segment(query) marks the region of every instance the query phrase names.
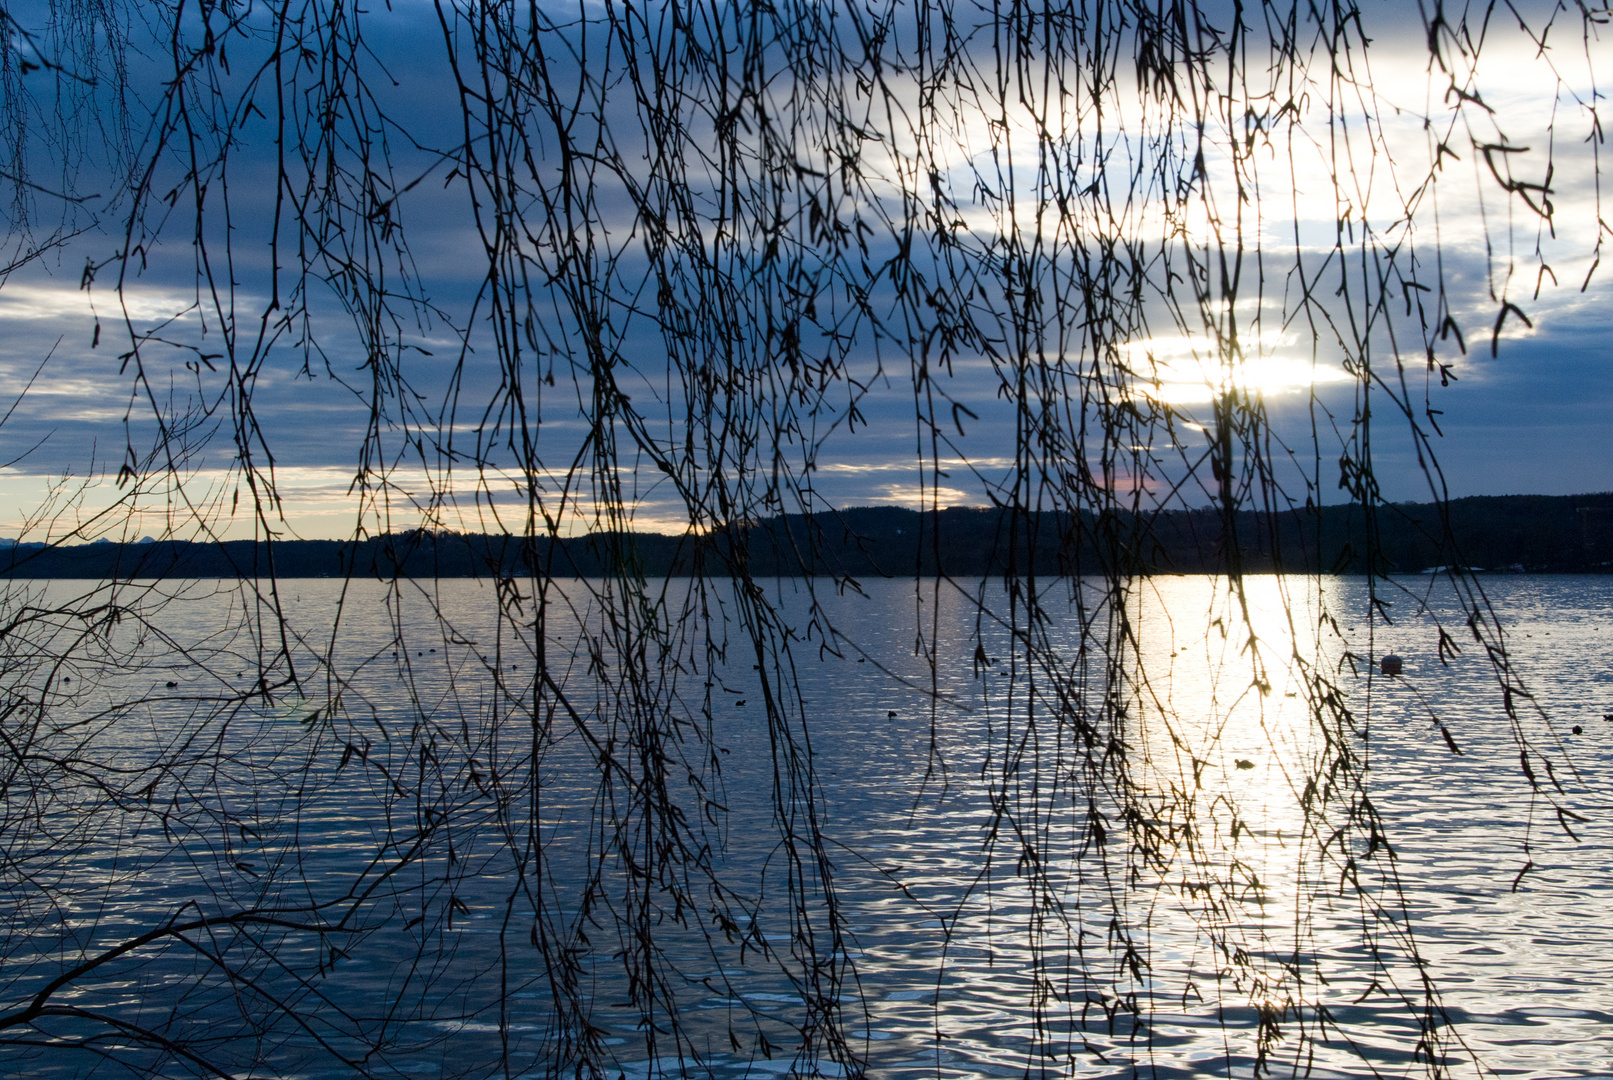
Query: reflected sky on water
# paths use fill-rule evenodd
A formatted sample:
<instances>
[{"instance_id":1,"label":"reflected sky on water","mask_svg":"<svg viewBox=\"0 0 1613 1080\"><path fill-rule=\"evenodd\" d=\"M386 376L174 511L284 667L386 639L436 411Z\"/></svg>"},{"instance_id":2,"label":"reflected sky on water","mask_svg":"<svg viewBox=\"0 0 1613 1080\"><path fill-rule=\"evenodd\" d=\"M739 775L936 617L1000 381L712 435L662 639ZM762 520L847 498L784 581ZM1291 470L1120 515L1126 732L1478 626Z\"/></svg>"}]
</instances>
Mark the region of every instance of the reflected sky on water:
<instances>
[{"instance_id":1,"label":"reflected sky on water","mask_svg":"<svg viewBox=\"0 0 1613 1080\"><path fill-rule=\"evenodd\" d=\"M1378 586L1391 621L1369 619L1366 581L1250 578L1239 595L1221 578L1168 576L1135 583L1124 601L1054 583L1030 632L1000 588L967 593L946 582L863 582L864 596L821 590L818 621L799 583L769 583L794 642L800 711L784 710L811 749L845 935L840 1001L855 1051L875 1076L1250 1076L1263 1039L1273 1075L1415 1074L1425 970L1457 1037L1444 1048L1459 1074L1474 1057L1502 1077L1606 1076L1613 1071L1613 946L1602 930L1613 911L1606 828L1613 703L1613 579L1521 576L1483 578L1522 676L1550 721L1522 708L1519 721L1535 744L1556 746L1577 843L1524 777L1496 679L1445 582L1427 576ZM576 628L601 626L580 585L553 606L546 662L581 712L535 748L530 735L535 663L530 621L499 622L492 586L466 580L382 588L341 582L281 583L302 690L219 705L257 680L260 650L233 590L206 584L161 612L138 671L99 671L87 661L54 701L91 718L112 703L144 699L91 724L98 753L138 757L206 729L229 754L193 757L194 788L174 787L172 821L129 820L56 872L61 944L106 947L190 901L208 910L294 897L332 903L376 875L419 813L451 817L453 850L436 846L363 910L364 947L334 958L295 934L254 938L283 994L302 994L316 1022L305 1032L276 1028L259 1075L346 1075L329 1057L385 1034L374 1075L484 1074L504 1052L518 1071L543 1061L555 1010L520 872L521 822L534 822L550 857L537 889L562 924L598 928L582 979L620 1076L677 1075L698 1057L720 1077L842 1073L833 1060L792 1058L790 1030L804 1006L788 962L773 753L757 661L728 597L729 662L709 672L696 663L645 694L711 720L672 754L723 811L702 824L715 869L780 956L761 960L689 922L660 939L689 1041L647 1059L637 1011L624 1006L608 903L582 914L573 885L598 852L602 788L582 731L621 722L598 683ZM171 951L142 956L74 997L89 1009L231 1011L240 1002L194 958ZM0 1054L42 1075L89 1075L90 1057L15 1048ZM51 949L10 940L13 988L51 969ZM1371 657L1403 655L1402 678L1369 677ZM1463 648L1441 664L1435 615ZM689 585L674 580L655 599L682 611ZM343 723L308 722L338 694ZM1363 795L1384 827L1377 841L1359 816ZM1118 658L1092 646L1114 636L1128 643Z\"/></svg>"}]
</instances>

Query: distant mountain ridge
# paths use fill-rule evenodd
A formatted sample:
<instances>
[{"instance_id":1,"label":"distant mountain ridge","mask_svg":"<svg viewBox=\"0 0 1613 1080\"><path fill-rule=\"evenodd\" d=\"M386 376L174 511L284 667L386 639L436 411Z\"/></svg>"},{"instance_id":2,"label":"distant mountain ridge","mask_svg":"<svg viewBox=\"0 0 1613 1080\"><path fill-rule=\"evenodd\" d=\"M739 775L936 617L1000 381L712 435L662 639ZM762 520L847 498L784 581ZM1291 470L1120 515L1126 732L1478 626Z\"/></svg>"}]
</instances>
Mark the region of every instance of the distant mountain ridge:
<instances>
[{"instance_id":1,"label":"distant mountain ridge","mask_svg":"<svg viewBox=\"0 0 1613 1080\"><path fill-rule=\"evenodd\" d=\"M1013 514L1001 509L953 508L931 513L889 506L777 517L704 534L602 533L566 539L414 531L357 541L306 540L201 542L152 540L51 547L0 541L0 574L15 578L285 577L520 577L540 568L558 576L599 576L612 567L631 569L651 577L688 575L699 569L721 576L743 569L753 576L809 575L845 578L928 575L979 576L1015 571L1054 576L1102 573L1199 573L1248 572L1415 573L1452 564L1490 571L1607 572L1613 569L1613 492L1578 496L1485 496L1452 500L1441 509L1436 503L1374 506L1378 543L1370 543L1369 512L1360 504L1235 514L1230 522L1214 509L1104 514Z\"/></svg>"}]
</instances>

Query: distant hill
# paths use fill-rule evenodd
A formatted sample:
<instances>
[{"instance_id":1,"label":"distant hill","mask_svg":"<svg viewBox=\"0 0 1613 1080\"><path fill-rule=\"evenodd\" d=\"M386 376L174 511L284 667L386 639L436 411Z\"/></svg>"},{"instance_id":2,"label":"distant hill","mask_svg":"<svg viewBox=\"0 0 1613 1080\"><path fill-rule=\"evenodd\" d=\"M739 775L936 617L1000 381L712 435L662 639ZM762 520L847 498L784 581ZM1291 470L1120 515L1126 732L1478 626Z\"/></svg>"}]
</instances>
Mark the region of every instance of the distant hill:
<instances>
[{"instance_id":1,"label":"distant hill","mask_svg":"<svg viewBox=\"0 0 1613 1080\"><path fill-rule=\"evenodd\" d=\"M1613 570L1613 492L1593 495L1472 497L1436 504L1393 504L1368 511L1359 504L1235 515L1236 544L1229 542L1227 523L1216 509L1113 515L1012 514L1000 509L953 508L931 514L890 507L856 508L813 516L782 516L701 536L614 532L560 540L418 531L364 540L195 543L170 541L49 547L11 543L0 547L0 574L14 578L283 577L412 577L523 576L540 567L558 576L598 576L610 566L635 566L648 576L686 575L701 567L719 576L743 566L754 576L807 574L851 578L926 575L979 576L1029 570L1040 576L1123 573L1271 572L1412 573L1455 564L1489 571L1606 572ZM1376 521L1377 544L1370 543L1371 519Z\"/></svg>"}]
</instances>

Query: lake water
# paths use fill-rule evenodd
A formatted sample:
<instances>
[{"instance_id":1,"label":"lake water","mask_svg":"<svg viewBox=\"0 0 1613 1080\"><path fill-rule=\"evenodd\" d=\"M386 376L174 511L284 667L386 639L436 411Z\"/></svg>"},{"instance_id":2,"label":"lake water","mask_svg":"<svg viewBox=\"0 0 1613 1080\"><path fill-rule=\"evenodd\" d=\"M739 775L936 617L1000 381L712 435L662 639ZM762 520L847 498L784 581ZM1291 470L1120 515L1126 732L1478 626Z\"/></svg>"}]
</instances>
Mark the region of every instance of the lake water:
<instances>
[{"instance_id":1,"label":"lake water","mask_svg":"<svg viewBox=\"0 0 1613 1080\"><path fill-rule=\"evenodd\" d=\"M692 600L683 581L647 597L671 629L645 638L610 626L579 582L551 598L544 662L577 711L568 715L537 682L531 603L482 583L281 582L287 633L259 634L259 611L229 583L201 583L133 618L156 594L123 596L130 612L96 645L85 620L59 619L53 641L83 640L65 666L10 646L7 702L45 702L55 731L8 781L4 1010L21 1004L66 968L173 919L216 920L112 959L60 989L25 1041L0 1030L0 1072L46 1076L120 1075L117 1060L166 1076L201 1074L197 1063L149 1049L164 1038L253 1077L547 1075L569 1038L595 1041L615 1077L845 1075L848 1053L878 1077L1298 1075L1427 1074L1425 1035L1449 1072L1524 1077L1613 1076L1613 886L1608 849L1613 715L1613 577L1483 578L1523 685L1509 719L1494 670L1447 580L1425 577L1380 585L1377 618L1363 580L1250 578L1241 600L1213 577L1151 578L1116 608L1092 585L1073 609L1061 583L1042 598L1049 617L1018 639L1001 620L1011 603L997 587L971 597L937 582L864 582L865 595L820 593L817 621L798 583L766 583L791 642L799 700L765 707L777 654L756 650L731 590ZM835 1014L850 1043L797 1054L803 1022ZM811 748L813 801L791 786L791 744ZM726 634L726 659L712 668L691 609ZM651 681L624 679L632 649L665 656ZM55 582L12 585L58 604L87 587ZM622 758L630 734L662 740L656 761ZM1368 657L1403 655L1403 677L1369 677ZM1344 726L1318 701L1317 674L1335 683ZM1089 646L1123 630L1127 647L1114 663ZM590 1033L565 1024L566 998L582 1003ZM664 802L634 785L664 766ZM839 939L822 897L827 876L839 905ZM229 926L217 918L246 909L274 916ZM822 850L789 849L809 834L817 822ZM655 1010L677 1004L679 1032Z\"/></svg>"}]
</instances>

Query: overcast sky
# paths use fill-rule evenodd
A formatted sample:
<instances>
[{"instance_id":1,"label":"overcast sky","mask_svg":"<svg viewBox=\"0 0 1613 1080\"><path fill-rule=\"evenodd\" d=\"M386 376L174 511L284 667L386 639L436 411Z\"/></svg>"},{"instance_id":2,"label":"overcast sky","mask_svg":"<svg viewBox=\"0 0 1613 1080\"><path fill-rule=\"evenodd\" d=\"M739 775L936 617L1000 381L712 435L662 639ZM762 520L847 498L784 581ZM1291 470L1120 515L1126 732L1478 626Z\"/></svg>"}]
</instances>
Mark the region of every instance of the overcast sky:
<instances>
[{"instance_id":1,"label":"overcast sky","mask_svg":"<svg viewBox=\"0 0 1613 1080\"><path fill-rule=\"evenodd\" d=\"M1557 53L1495 31L1481 70L1485 106L1518 153L1501 154L1505 175L1544 180L1549 145L1556 233L1499 190L1478 145L1497 136L1466 113L1435 193L1418 200L1412 226L1394 220L1429 167L1430 117L1450 119L1449 76L1430 67L1415 11L1369 6L1384 32L1374 37L1370 110L1346 102L1334 112L1372 130L1391 153L1335 187L1326 106L1310 101L1305 143L1272 148L1244 240L1265 250L1265 286L1239 314L1246 359L1239 386L1262 396L1274 431L1294 452L1296 477L1316 467L1322 501L1337 502L1338 431L1353 415L1358 387L1327 338L1294 321L1294 250L1320 263L1339 232L1339 189L1358 192L1356 213L1417 249L1424 268L1440 257L1467 352L1445 340L1429 392L1439 428L1438 461L1452 496L1613 490L1613 312L1608 305L1613 259L1590 275L1603 217L1589 119L1592 67L1613 59L1609 46L1564 32ZM227 535L249 535L227 379L206 366L224 364L218 313L233 317L233 350L248 353L270 302L274 129L248 115L209 196L205 250L217 261L228 234L230 266L213 272L236 287L224 301L198 286L199 249L183 196L118 293L113 281L130 199L119 195L115 154L36 140L28 151L29 221L8 217L14 253L63 229L80 230L0 283L0 374L11 409L0 436L0 533L15 537L39 507L101 476L64 520L82 520L117 496L116 475L132 445L138 458L154 443L154 411L173 416L207 402L179 493L159 469L135 462L150 488L135 533L161 531L163 505L213 513ZM464 178L453 176L451 154L460 126L440 25L431 6L398 4L365 30L378 89L375 107L391 114L392 189L419 180L394 202L414 262L387 280L426 301L395 335L415 398L391 402L466 448L495 427L483 408L501 379L473 303L487 275ZM264 351L251 388L259 465L271 451L288 536L351 536L359 509L351 490L370 428L375 395L351 305L315 281L307 310L320 351L304 351L287 332ZM830 505L917 504L928 438L915 420L911 357L867 336L852 344L847 371L860 388L857 426L825 414L814 475L816 495ZM954 402L940 503L982 505L1013 459L1014 419L988 356L961 350L944 389ZM1153 331L1128 344L1164 380L1148 392L1202 422L1218 376L1201 365L1205 342L1184 336L1161 315ZM623 330L621 388L674 443L680 395L668 382L666 348L647 320ZM541 356L532 359L547 469L562 473L582 438L591 383L562 368L548 387ZM127 134L130 161L150 146L165 113L152 104L171 64L144 28L127 25L132 112ZM407 527L446 474L440 453L408 454L402 427L380 439L394 526ZM1373 456L1386 498L1426 500L1431 492L1404 424L1376 411ZM625 476L641 527L678 528L684 515L661 473L647 466ZM242 37L214 108L227 111L265 88L262 43ZM1392 352L1398 344L1419 403L1427 373L1417 342L1392 341L1382 326L1370 333L1381 370L1397 381ZM956 187L979 162L978 131L959 130ZM464 527L493 527L468 497L439 518ZM1490 338L1501 300L1514 300L1533 325L1510 316L1493 357ZM607 192L600 220L620 212L624 250L640 242ZM183 174L170 153L153 176L156 190ZM144 384L129 361L131 333L143 342ZM498 497L519 527L513 480ZM1190 484L1178 497L1187 506L1210 501ZM102 264L93 289L82 288L86 263ZM459 401L453 428L442 427L446 402ZM1131 228L1153 227L1144 204ZM1212 185L1229 183L1211 156Z\"/></svg>"}]
</instances>

